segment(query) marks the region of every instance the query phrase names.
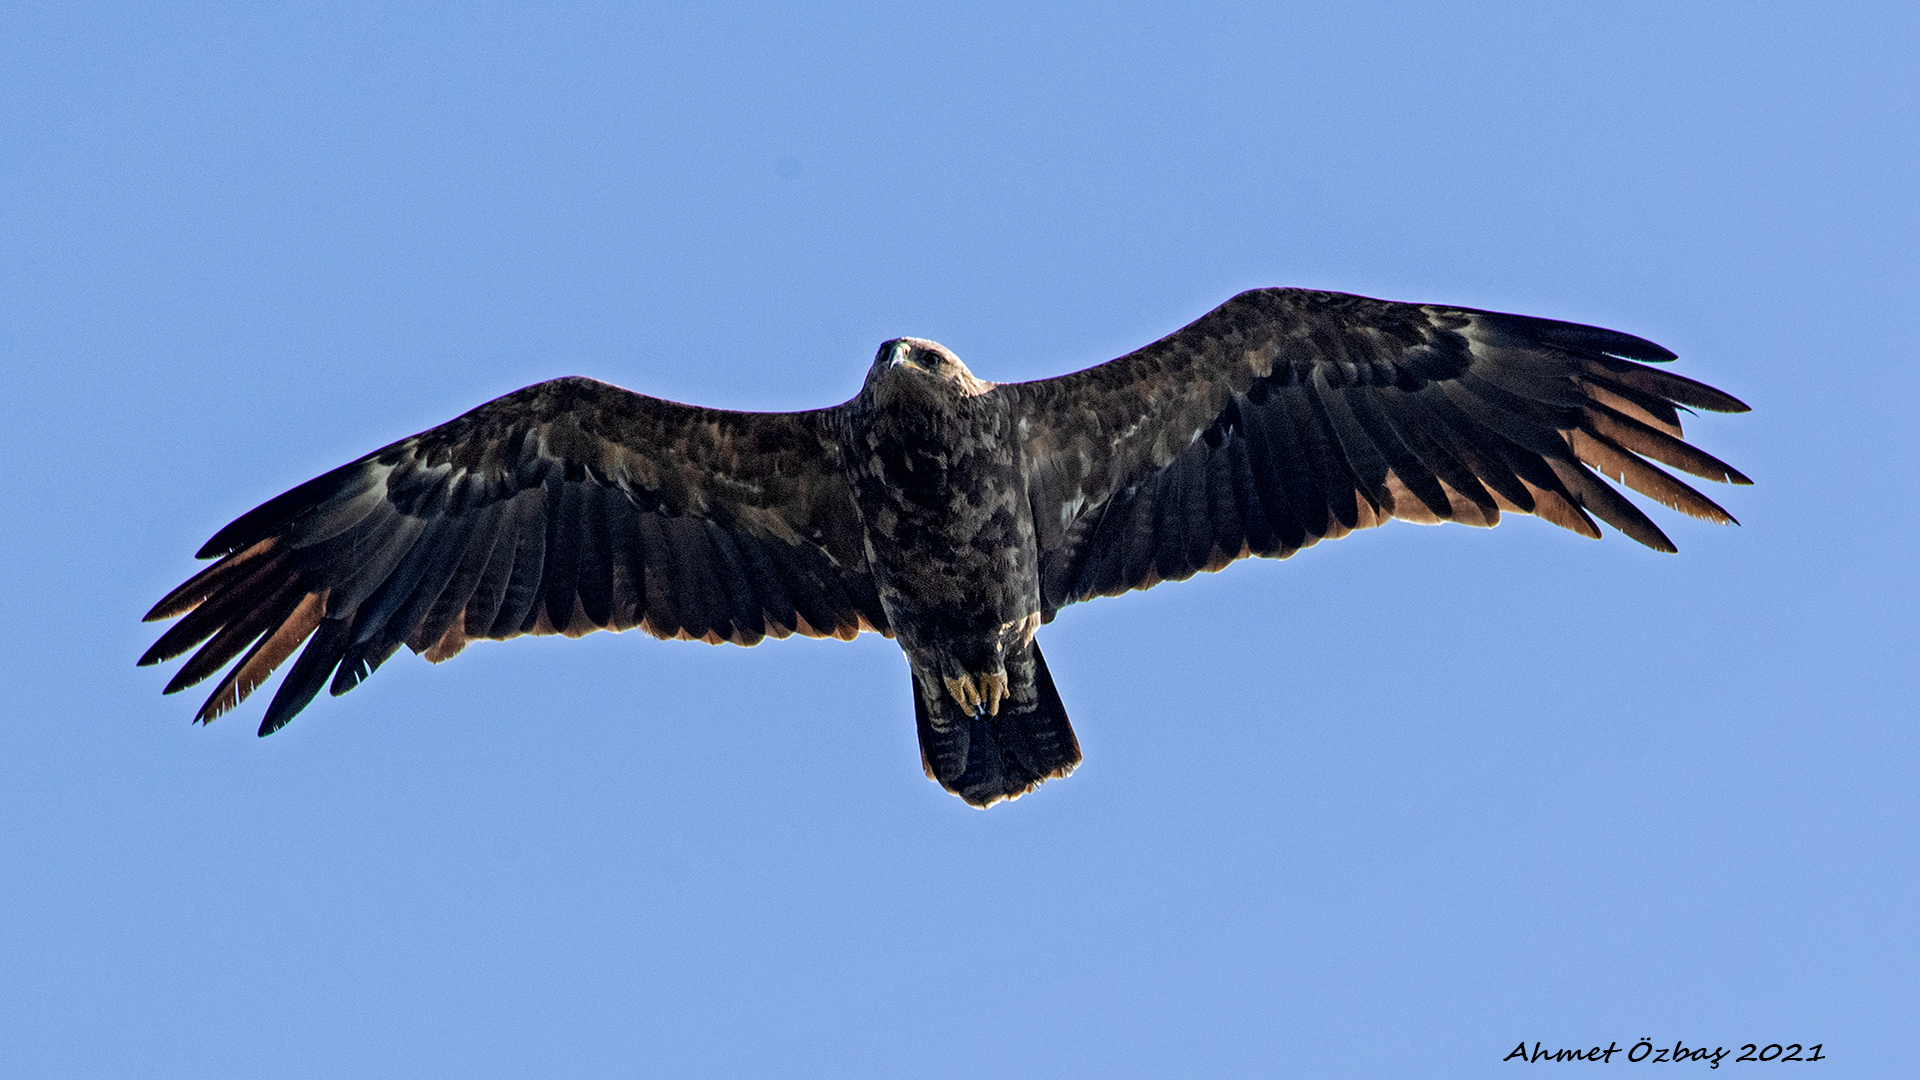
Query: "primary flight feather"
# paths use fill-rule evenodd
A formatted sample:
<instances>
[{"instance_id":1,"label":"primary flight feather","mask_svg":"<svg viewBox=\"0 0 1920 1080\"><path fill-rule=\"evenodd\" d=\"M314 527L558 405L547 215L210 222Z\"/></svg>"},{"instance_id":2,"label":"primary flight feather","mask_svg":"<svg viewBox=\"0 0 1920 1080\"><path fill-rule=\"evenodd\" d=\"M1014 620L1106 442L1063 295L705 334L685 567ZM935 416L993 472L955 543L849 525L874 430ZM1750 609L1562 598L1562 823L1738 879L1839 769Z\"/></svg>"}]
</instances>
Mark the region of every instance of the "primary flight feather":
<instances>
[{"instance_id":1,"label":"primary flight feather","mask_svg":"<svg viewBox=\"0 0 1920 1080\"><path fill-rule=\"evenodd\" d=\"M1692 516L1729 524L1731 515L1659 464L1719 482L1750 483L1735 469L1682 441L1681 410L1747 411L1733 396L1652 366L1675 355L1646 340L1595 326L1290 288L1246 291L1174 334L1118 359L1066 376L1018 384L985 383L937 343L904 337L883 344L857 397L835 408L791 413L740 413L671 403L585 378L556 379L515 392L294 488L222 528L197 554L218 561L159 601L147 619L179 619L139 661L144 666L198 650L165 688L171 694L227 669L195 717L205 722L236 706L299 650L265 714L260 735L279 729L321 690L348 691L404 645L438 663L474 639L640 627L658 637L749 644L794 633L850 639L866 629L896 638L909 660L924 769L948 790L978 807L1018 796L1078 765L1081 753L1033 634L1064 605L1216 570L1246 555L1275 557L1391 519L1493 526L1503 511L1528 513L1597 539L1595 517L1655 550L1676 550L1656 524L1599 475Z\"/></svg>"}]
</instances>

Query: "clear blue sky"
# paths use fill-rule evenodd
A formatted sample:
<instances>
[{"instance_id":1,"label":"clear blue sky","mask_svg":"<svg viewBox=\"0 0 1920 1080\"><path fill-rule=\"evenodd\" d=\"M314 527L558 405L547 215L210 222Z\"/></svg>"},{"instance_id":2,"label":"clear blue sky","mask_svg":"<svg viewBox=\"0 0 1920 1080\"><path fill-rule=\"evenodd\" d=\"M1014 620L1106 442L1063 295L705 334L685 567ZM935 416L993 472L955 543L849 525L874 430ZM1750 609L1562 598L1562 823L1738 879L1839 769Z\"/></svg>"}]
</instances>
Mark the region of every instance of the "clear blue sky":
<instances>
[{"instance_id":1,"label":"clear blue sky","mask_svg":"<svg viewBox=\"0 0 1920 1080\"><path fill-rule=\"evenodd\" d=\"M1901 1075L1918 1036L1915 689L1915 305L1920 287L1920 18L1912 4L1031 4L907 15L899 5L351 4L8 5L0 19L0 369L9 457L0 527L0 1074L25 1077L1496 1076L1514 1045L1824 1043L1827 1077ZM439 668L403 653L360 688L257 740L262 697L205 730L137 657L157 631L137 621L220 524L305 478L525 384L575 372L700 405L794 410L844 401L885 337L934 337L991 380L1043 377L1112 358L1257 285L1302 285L1587 321L1653 338L1755 411L1699 419L1690 434L1758 481L1718 496L1745 524L1720 529L1654 508L1679 556L1514 518L1494 531L1400 525L1063 614L1041 637L1087 754L1076 776L981 814L920 774L903 658L885 639L716 648L629 635L482 644Z\"/></svg>"}]
</instances>

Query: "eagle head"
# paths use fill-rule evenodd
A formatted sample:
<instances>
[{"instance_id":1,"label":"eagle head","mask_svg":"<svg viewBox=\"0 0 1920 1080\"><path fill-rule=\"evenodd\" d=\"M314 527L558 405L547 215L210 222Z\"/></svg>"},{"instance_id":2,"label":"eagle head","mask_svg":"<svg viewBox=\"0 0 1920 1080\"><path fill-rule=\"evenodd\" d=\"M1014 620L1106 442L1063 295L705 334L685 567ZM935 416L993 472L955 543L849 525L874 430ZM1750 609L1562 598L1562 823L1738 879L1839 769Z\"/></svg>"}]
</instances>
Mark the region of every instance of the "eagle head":
<instances>
[{"instance_id":1,"label":"eagle head","mask_svg":"<svg viewBox=\"0 0 1920 1080\"><path fill-rule=\"evenodd\" d=\"M995 384L976 378L950 350L930 340L911 338L897 338L886 342L880 347L866 380L868 392L887 397L905 393L918 397L976 397L992 389Z\"/></svg>"}]
</instances>

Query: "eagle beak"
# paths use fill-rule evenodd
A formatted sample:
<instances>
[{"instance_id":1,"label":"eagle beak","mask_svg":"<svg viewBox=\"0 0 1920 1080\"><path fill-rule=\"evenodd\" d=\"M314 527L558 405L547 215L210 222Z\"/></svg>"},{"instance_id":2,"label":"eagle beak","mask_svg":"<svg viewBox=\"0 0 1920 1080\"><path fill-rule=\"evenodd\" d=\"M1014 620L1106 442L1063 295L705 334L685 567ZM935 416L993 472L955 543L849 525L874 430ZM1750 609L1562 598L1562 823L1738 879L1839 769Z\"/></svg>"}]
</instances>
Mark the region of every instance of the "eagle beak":
<instances>
[{"instance_id":1,"label":"eagle beak","mask_svg":"<svg viewBox=\"0 0 1920 1080\"><path fill-rule=\"evenodd\" d=\"M910 365L911 347L907 342L896 342L892 348L888 367L892 368L904 365Z\"/></svg>"}]
</instances>

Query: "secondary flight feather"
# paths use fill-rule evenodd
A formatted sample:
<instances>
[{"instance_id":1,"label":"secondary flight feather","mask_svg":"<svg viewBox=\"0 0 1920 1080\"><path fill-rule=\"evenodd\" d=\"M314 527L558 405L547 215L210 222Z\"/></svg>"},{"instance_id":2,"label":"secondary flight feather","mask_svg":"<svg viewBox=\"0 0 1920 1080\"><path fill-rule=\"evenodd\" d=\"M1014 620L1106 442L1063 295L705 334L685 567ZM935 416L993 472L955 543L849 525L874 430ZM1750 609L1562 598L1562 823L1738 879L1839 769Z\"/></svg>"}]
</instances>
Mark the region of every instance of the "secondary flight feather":
<instances>
[{"instance_id":1,"label":"secondary flight feather","mask_svg":"<svg viewBox=\"0 0 1920 1080\"><path fill-rule=\"evenodd\" d=\"M979 380L945 347L909 337L883 343L856 398L837 407L793 413L747 413L679 405L581 377L540 382L282 493L219 531L197 554L216 562L159 601L147 619L179 619L139 661L145 666L195 651L166 687L167 694L221 675L195 719L206 722L235 707L298 652L266 710L259 734L277 731L323 689L349 691L404 645L438 663L474 640L640 628L655 636L752 645L767 637L889 635L908 656L923 768L944 787L977 807L1017 796L1076 767L1081 752L1033 634L1067 604L1218 570L1245 556L1276 557L1392 519L1493 526L1505 512L1527 513L1596 539L1599 520L1656 551L1676 550L1662 530L1608 479L1690 516L1731 524L1733 516L1661 465L1713 481L1749 484L1737 470L1682 440L1682 411L1746 412L1735 397L1656 367L1675 355L1639 337L1594 327L1507 314L1294 289L1246 291L1172 335L1113 361L1058 378L1002 385Z\"/></svg>"}]
</instances>

